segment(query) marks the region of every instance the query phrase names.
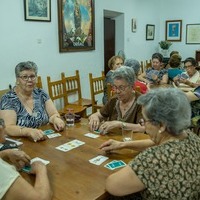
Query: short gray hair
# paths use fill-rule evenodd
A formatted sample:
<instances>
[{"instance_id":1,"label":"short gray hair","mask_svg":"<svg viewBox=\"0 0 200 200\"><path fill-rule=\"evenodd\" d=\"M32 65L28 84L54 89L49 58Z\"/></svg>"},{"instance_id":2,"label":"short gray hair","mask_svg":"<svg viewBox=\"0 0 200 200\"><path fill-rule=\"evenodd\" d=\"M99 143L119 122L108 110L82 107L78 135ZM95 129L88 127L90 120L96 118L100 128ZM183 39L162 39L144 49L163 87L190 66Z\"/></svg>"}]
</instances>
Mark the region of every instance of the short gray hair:
<instances>
[{"instance_id":1,"label":"short gray hair","mask_svg":"<svg viewBox=\"0 0 200 200\"><path fill-rule=\"evenodd\" d=\"M112 81L121 79L125 80L129 85L133 85L135 82L135 74L133 69L129 67L125 66L121 66L121 67L115 70L112 75Z\"/></svg>"},{"instance_id":2,"label":"short gray hair","mask_svg":"<svg viewBox=\"0 0 200 200\"><path fill-rule=\"evenodd\" d=\"M30 61L26 61L28 62L20 62L15 68L15 73L16 77L19 77L21 72L25 70L33 70L35 73L37 77L38 68L37 66L34 62Z\"/></svg>"},{"instance_id":3,"label":"short gray hair","mask_svg":"<svg viewBox=\"0 0 200 200\"><path fill-rule=\"evenodd\" d=\"M133 59L128 59L126 60L124 65L130 67L134 70L136 76L137 75L138 75L140 68L141 67L139 62L137 60Z\"/></svg>"},{"instance_id":4,"label":"short gray hair","mask_svg":"<svg viewBox=\"0 0 200 200\"><path fill-rule=\"evenodd\" d=\"M190 104L185 94L181 90L174 88L161 88L157 89L153 89L138 98L137 103L143 106L145 111L146 116L151 120L157 122L165 124L169 133L173 135L177 135L181 134L182 131L190 126L191 122L191 109Z\"/></svg>"}]
</instances>

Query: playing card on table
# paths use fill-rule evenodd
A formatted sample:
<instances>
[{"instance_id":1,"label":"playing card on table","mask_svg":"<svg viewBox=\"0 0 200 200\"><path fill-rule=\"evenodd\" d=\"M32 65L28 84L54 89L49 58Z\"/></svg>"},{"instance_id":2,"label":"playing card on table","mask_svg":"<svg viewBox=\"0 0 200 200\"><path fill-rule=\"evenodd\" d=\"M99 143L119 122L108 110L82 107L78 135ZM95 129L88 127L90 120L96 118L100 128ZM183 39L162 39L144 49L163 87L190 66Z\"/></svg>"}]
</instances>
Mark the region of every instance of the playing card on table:
<instances>
[{"instance_id":1,"label":"playing card on table","mask_svg":"<svg viewBox=\"0 0 200 200\"><path fill-rule=\"evenodd\" d=\"M30 162L31 164L36 161L40 161L44 164L46 165L50 163L50 161L42 159L43 158L36 157L32 159L31 160Z\"/></svg>"},{"instance_id":2,"label":"playing card on table","mask_svg":"<svg viewBox=\"0 0 200 200\"><path fill-rule=\"evenodd\" d=\"M126 166L126 162L125 164L122 160L115 160L111 162L106 164L106 165L103 166L107 168L111 170L112 170Z\"/></svg>"},{"instance_id":3,"label":"playing card on table","mask_svg":"<svg viewBox=\"0 0 200 200\"><path fill-rule=\"evenodd\" d=\"M94 138L98 138L100 136L92 133L85 133L87 134L83 134L87 137Z\"/></svg>"},{"instance_id":4,"label":"playing card on table","mask_svg":"<svg viewBox=\"0 0 200 200\"><path fill-rule=\"evenodd\" d=\"M49 130L45 130L43 131L45 135L47 135L51 134L55 132L53 129L47 129Z\"/></svg>"},{"instance_id":5,"label":"playing card on table","mask_svg":"<svg viewBox=\"0 0 200 200\"><path fill-rule=\"evenodd\" d=\"M75 139L76 140L73 140L69 142L64 144L57 147L55 148L61 151L66 152L70 150L80 146L86 143L79 140Z\"/></svg>"},{"instance_id":6,"label":"playing card on table","mask_svg":"<svg viewBox=\"0 0 200 200\"><path fill-rule=\"evenodd\" d=\"M47 135L48 138L50 139L61 136L61 134L59 133L55 133Z\"/></svg>"},{"instance_id":7,"label":"playing card on table","mask_svg":"<svg viewBox=\"0 0 200 200\"><path fill-rule=\"evenodd\" d=\"M109 159L109 158L105 156L100 155L96 157L89 160L89 162L96 165L100 165L101 164L108 159Z\"/></svg>"}]
</instances>

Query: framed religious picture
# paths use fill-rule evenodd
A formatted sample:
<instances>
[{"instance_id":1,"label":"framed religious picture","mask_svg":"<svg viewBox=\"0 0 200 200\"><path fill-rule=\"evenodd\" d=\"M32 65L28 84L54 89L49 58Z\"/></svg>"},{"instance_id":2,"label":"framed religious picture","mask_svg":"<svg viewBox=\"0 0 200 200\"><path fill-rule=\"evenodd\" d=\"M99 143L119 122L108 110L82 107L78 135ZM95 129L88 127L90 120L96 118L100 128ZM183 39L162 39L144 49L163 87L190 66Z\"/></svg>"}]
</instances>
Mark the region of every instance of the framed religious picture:
<instances>
[{"instance_id":1,"label":"framed religious picture","mask_svg":"<svg viewBox=\"0 0 200 200\"><path fill-rule=\"evenodd\" d=\"M39 21L50 22L51 20L51 0L24 0L24 12L25 20L30 21Z\"/></svg>"},{"instance_id":2,"label":"framed religious picture","mask_svg":"<svg viewBox=\"0 0 200 200\"><path fill-rule=\"evenodd\" d=\"M58 20L59 44L59 48L60 52L72 52L83 51L94 50L95 48L95 27L94 22L95 24L94 13L94 0L73 0L75 1L67 0L57 0L58 4Z\"/></svg>"},{"instance_id":3,"label":"framed religious picture","mask_svg":"<svg viewBox=\"0 0 200 200\"><path fill-rule=\"evenodd\" d=\"M165 40L168 41L172 41L176 42L181 41L182 33L182 20L167 20L166 23L166 29Z\"/></svg>"},{"instance_id":4,"label":"framed religious picture","mask_svg":"<svg viewBox=\"0 0 200 200\"><path fill-rule=\"evenodd\" d=\"M187 24L186 27L186 44L200 44L200 24Z\"/></svg>"},{"instance_id":5,"label":"framed religious picture","mask_svg":"<svg viewBox=\"0 0 200 200\"><path fill-rule=\"evenodd\" d=\"M154 40L155 30L155 25L149 24L147 24L146 27L146 40Z\"/></svg>"}]
</instances>

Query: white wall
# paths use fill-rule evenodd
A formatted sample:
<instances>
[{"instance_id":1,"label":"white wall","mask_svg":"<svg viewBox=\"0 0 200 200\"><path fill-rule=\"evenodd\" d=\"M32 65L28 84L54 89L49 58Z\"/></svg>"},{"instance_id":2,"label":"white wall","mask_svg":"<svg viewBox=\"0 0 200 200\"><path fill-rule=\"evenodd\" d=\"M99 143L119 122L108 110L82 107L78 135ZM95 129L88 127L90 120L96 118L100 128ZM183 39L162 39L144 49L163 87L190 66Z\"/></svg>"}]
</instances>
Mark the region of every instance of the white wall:
<instances>
[{"instance_id":1,"label":"white wall","mask_svg":"<svg viewBox=\"0 0 200 200\"><path fill-rule=\"evenodd\" d=\"M51 10L52 18L51 22L33 22L24 20L24 8L23 1L1 0L0 5L0 58L0 89L6 88L9 83L15 84L14 68L18 62L30 60L36 62L39 67L39 74L42 76L44 88L46 89L46 76L49 75L54 79L58 79L63 71L68 75L74 74L75 69L79 69L82 80L82 92L84 97L89 97L90 95L88 72L98 75L104 68L104 62L103 51L104 47L103 36L103 10L109 10L124 13L124 29L122 33L122 37L124 48L127 58L137 58L139 61L149 59L154 52L158 50L158 42L165 37L165 20L174 19L183 19L183 33L182 42L174 43L170 50L174 49L180 51L184 58L188 56L194 56L194 50L199 49L199 45L185 45L185 25L188 23L198 23L200 16L198 11L199 5L199 0L181 1L183 0L170 0L166 1L162 0L128 0L124 1L120 0L95 0L95 25L96 49L92 51L68 53L59 53L58 35L57 0L51 0ZM146 24L154 24L156 28L155 36L155 40L151 41L146 41ZM131 32L131 18L137 18L137 33ZM39 45L38 40L42 40Z\"/></svg>"}]
</instances>

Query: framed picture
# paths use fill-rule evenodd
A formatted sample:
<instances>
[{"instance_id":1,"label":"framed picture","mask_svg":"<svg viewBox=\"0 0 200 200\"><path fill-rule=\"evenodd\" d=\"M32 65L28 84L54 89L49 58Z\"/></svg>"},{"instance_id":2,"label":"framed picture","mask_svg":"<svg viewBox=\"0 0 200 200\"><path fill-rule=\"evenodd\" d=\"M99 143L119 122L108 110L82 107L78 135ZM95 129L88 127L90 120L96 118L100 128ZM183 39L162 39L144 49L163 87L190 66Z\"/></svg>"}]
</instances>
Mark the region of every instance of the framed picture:
<instances>
[{"instance_id":1,"label":"framed picture","mask_svg":"<svg viewBox=\"0 0 200 200\"><path fill-rule=\"evenodd\" d=\"M60 52L68 52L83 51L94 50L95 48L95 30L94 21L95 23L94 14L94 0L78 0L74 1L64 0L57 0L58 4L58 16L59 44L59 48Z\"/></svg>"},{"instance_id":2,"label":"framed picture","mask_svg":"<svg viewBox=\"0 0 200 200\"><path fill-rule=\"evenodd\" d=\"M50 22L51 20L51 0L24 0L24 12L25 20L32 21L39 21Z\"/></svg>"},{"instance_id":3,"label":"framed picture","mask_svg":"<svg viewBox=\"0 0 200 200\"><path fill-rule=\"evenodd\" d=\"M146 40L154 40L155 30L155 25L147 24L146 27Z\"/></svg>"},{"instance_id":4,"label":"framed picture","mask_svg":"<svg viewBox=\"0 0 200 200\"><path fill-rule=\"evenodd\" d=\"M166 29L165 40L168 41L172 41L176 42L177 41L181 41L182 33L182 20L167 20L166 23Z\"/></svg>"},{"instance_id":5,"label":"framed picture","mask_svg":"<svg viewBox=\"0 0 200 200\"><path fill-rule=\"evenodd\" d=\"M187 24L186 27L186 44L200 44L200 24Z\"/></svg>"},{"instance_id":6,"label":"framed picture","mask_svg":"<svg viewBox=\"0 0 200 200\"><path fill-rule=\"evenodd\" d=\"M132 29L132 32L136 32L137 30L137 23L136 18L132 18L132 27L131 25Z\"/></svg>"}]
</instances>

